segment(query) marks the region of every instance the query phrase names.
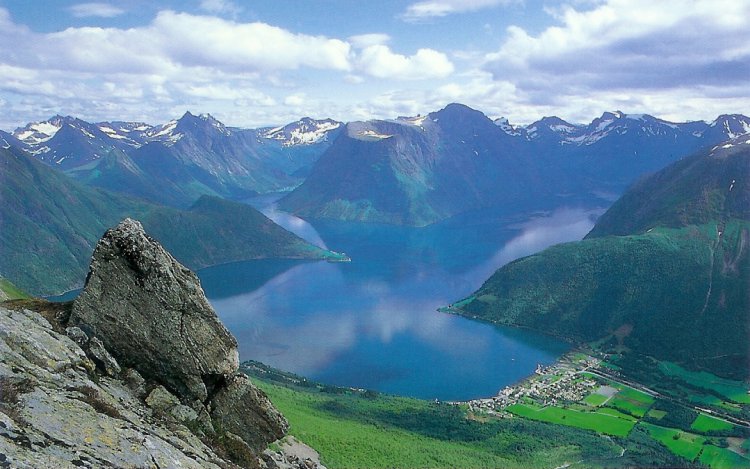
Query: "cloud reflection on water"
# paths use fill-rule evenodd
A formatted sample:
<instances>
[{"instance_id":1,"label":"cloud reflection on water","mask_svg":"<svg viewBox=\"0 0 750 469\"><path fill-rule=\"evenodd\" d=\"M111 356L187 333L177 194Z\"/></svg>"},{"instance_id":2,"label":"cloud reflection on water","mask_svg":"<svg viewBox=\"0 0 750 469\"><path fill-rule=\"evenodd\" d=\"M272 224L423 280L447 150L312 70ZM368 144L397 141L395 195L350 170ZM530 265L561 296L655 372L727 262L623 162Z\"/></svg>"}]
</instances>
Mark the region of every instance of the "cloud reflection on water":
<instances>
[{"instance_id":1,"label":"cloud reflection on water","mask_svg":"<svg viewBox=\"0 0 750 469\"><path fill-rule=\"evenodd\" d=\"M484 367L502 367L521 366L511 362L515 357L530 354L533 349L517 343L515 339L488 325L437 312L437 308L470 294L500 266L516 258L535 252L555 243L579 239L591 229L595 216L602 211L565 208L518 225L519 232L501 246L489 260L456 274L441 266L435 256L424 257L405 255L403 259L383 259L384 250L373 253L373 262L394 262L390 272L399 272L392 278L384 277L381 270L374 274L368 270L368 259L355 259L349 264L335 264L323 262L300 264L270 279L254 291L211 301L221 317L238 339L242 359L252 358L280 368L313 377L324 376L347 381L346 370L337 369L345 362L361 376L367 367L378 368L382 377L369 376L367 384L376 387L389 381L416 379L443 379L439 368L453 366L455 374L481 373ZM431 377L424 378L424 367L435 367ZM517 373L521 376L531 370L518 369Z\"/></svg>"}]
</instances>

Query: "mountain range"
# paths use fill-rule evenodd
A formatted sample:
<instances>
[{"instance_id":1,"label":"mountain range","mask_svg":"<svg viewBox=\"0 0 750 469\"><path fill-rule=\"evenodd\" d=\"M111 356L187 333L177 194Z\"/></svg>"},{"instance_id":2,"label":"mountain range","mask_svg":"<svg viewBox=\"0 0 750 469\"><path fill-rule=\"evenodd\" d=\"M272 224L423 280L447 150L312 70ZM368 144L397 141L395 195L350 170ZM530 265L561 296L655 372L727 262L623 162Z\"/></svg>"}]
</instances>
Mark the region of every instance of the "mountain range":
<instances>
[{"instance_id":1,"label":"mountain range","mask_svg":"<svg viewBox=\"0 0 750 469\"><path fill-rule=\"evenodd\" d=\"M152 234L173 252L176 258L192 268L239 260L269 257L310 258L325 258L336 255L310 245L277 225L249 205L204 195L185 210L163 206L84 185L49 167L22 150L7 148L0 150L0 227L0 276L7 278L23 290L36 295L57 293L82 285L93 246L104 231L126 217L139 217Z\"/></svg>"},{"instance_id":2,"label":"mountain range","mask_svg":"<svg viewBox=\"0 0 750 469\"><path fill-rule=\"evenodd\" d=\"M46 121L31 123L10 133L0 132L0 146L20 148L32 154L41 161L91 185L182 208L188 207L202 195L213 195L225 198L241 199L260 193L287 190L299 184L317 158L330 143L340 124L329 119L320 121L307 118L277 129L248 130L227 127L209 114L196 116L188 112L178 119L156 126L133 122L103 122L92 124L73 117L56 116Z\"/></svg>"},{"instance_id":3,"label":"mountain range","mask_svg":"<svg viewBox=\"0 0 750 469\"><path fill-rule=\"evenodd\" d=\"M282 208L304 217L368 221L424 226L460 213L489 207L516 212L552 207L586 200L609 204L631 184L644 174L658 170L684 156L727 139L750 131L750 118L739 115L724 115L711 122L672 123L646 115L629 116L620 112L604 114L587 125L570 124L556 117L547 117L526 127L514 127L505 118L493 121L480 112L458 104L451 104L441 111L415 118L350 123L322 156L306 181L280 202Z\"/></svg>"},{"instance_id":4,"label":"mountain range","mask_svg":"<svg viewBox=\"0 0 750 469\"><path fill-rule=\"evenodd\" d=\"M203 194L239 200L261 193L291 191L279 206L300 216L424 226L464 212L491 207L499 211L520 212L585 201L608 205L644 174L654 172L684 156L750 131L750 118L742 115L722 115L711 122L672 123L646 114L632 115L610 111L588 124L573 124L557 117L546 117L526 126L516 126L502 118L492 121L485 114L459 104L422 116L344 123L328 119L304 118L286 125L247 130L226 126L207 113L197 116L187 112L180 118L161 125L116 121L91 124L73 117L56 116L44 122L31 123L10 133L0 132L0 146L22 148L40 160L87 184L176 207L188 208Z\"/></svg>"},{"instance_id":5,"label":"mountain range","mask_svg":"<svg viewBox=\"0 0 750 469\"><path fill-rule=\"evenodd\" d=\"M462 314L494 322L533 328L578 342L600 341L605 350L628 351L676 362L690 369L702 369L733 379L746 379L750 370L750 352L746 346L750 332L750 207L750 135L740 136L679 161L640 181L620 198L601 218L583 241L554 246L537 254L514 261L501 268L472 296L453 305L451 309Z\"/></svg>"}]
</instances>

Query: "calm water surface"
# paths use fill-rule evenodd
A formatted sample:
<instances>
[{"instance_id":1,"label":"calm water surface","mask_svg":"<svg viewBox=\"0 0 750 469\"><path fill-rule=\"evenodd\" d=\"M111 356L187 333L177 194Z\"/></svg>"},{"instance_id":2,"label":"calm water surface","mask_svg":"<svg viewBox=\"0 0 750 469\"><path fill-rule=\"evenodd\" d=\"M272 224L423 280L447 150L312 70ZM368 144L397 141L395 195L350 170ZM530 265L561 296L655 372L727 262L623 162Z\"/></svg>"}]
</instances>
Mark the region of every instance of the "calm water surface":
<instances>
[{"instance_id":1,"label":"calm water surface","mask_svg":"<svg viewBox=\"0 0 750 469\"><path fill-rule=\"evenodd\" d=\"M239 340L241 359L252 359L329 384L365 388L412 397L456 400L490 396L505 386L531 374L538 363L551 363L569 346L553 338L522 330L495 326L437 312L437 308L471 294L499 265L557 242L581 238L590 228L596 211L566 209L517 220L476 214L436 226L421 229L354 223L330 222L309 223L274 209L272 197L253 201L272 219L316 244L351 255L352 263L338 263L273 260L242 262L205 269L199 272L206 294L224 323Z\"/></svg>"}]
</instances>

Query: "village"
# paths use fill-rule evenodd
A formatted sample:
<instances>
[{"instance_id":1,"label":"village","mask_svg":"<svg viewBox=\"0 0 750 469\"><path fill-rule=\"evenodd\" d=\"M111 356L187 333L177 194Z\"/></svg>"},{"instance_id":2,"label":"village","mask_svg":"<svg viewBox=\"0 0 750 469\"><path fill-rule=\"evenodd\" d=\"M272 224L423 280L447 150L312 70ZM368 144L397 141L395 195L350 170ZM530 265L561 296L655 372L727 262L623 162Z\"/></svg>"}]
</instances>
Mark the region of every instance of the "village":
<instances>
[{"instance_id":1,"label":"village","mask_svg":"<svg viewBox=\"0 0 750 469\"><path fill-rule=\"evenodd\" d=\"M583 399L600 385L587 373L598 369L601 363L599 359L590 356L574 358L566 357L549 366L538 365L533 375L514 385L505 387L494 397L454 403L467 405L470 412L477 414L483 414L509 418L512 414L504 411L510 405L531 401L543 406L577 402Z\"/></svg>"}]
</instances>

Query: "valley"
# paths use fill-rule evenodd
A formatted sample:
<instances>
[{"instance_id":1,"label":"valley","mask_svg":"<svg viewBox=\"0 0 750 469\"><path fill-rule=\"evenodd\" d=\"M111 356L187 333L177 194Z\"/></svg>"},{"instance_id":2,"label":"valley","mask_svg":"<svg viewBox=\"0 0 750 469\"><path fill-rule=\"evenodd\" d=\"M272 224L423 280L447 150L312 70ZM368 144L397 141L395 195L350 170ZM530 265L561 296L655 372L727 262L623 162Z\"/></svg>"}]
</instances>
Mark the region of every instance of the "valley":
<instances>
[{"instance_id":1,"label":"valley","mask_svg":"<svg viewBox=\"0 0 750 469\"><path fill-rule=\"evenodd\" d=\"M0 469L445 469L750 468L750 27L750 0L527 0L241 1L0 0Z\"/></svg>"},{"instance_id":2,"label":"valley","mask_svg":"<svg viewBox=\"0 0 750 469\"><path fill-rule=\"evenodd\" d=\"M750 411L747 344L748 218L748 136L742 135L670 161L647 158L655 173L641 178L612 203L612 198L648 168L627 166L632 173L590 179L578 164L590 157L586 145L603 145L637 122L645 133L627 137L629 145L644 139L658 153L698 149L719 123L689 126L693 140L688 146L677 131L658 144L660 120L609 112L587 127L547 118L523 129L491 121L479 111L453 104L424 118L339 124L330 120L303 120L289 125L252 131L256 141L289 153L284 183L253 187L210 168L216 159L236 155L239 129L230 129L209 116L184 115L127 149L114 148L63 170L17 145L2 149L4 250L2 290L9 299L81 285L87 253L97 236L120 216L134 216L182 262L197 270L208 301L234 338L246 371L289 420L292 436L315 447L328 467L596 466L747 467ZM155 192L130 193L122 188L155 187L144 179L97 179L118 164L166 182L157 189L169 195L171 184L199 190L168 200ZM570 152L564 168L545 160L558 144ZM295 210L295 199L320 209L330 195L341 210ZM598 161L596 170L619 172L613 154ZM723 117L720 126L731 133L730 121L743 128L743 119ZM153 161L170 161L167 173L151 172ZM43 219L46 238L28 236ZM346 161L342 170L340 157L361 155L367 163ZM43 262L27 255L52 251ZM340 184L354 199L340 198ZM292 164L292 153L309 159ZM56 300L75 299L76 290ZM332 179L325 171L348 175ZM381 173L374 179L363 168Z\"/></svg>"}]
</instances>

